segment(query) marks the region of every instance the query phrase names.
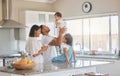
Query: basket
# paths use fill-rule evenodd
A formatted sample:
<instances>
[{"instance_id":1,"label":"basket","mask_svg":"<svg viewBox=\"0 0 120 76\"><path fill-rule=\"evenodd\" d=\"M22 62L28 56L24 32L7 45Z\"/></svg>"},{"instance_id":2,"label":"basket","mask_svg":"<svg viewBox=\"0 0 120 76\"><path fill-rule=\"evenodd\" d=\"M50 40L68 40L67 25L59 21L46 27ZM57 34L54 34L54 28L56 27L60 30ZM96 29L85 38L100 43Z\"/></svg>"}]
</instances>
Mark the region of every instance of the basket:
<instances>
[{"instance_id":1,"label":"basket","mask_svg":"<svg viewBox=\"0 0 120 76\"><path fill-rule=\"evenodd\" d=\"M18 69L16 70L20 70L33 69L34 68L36 64L33 62L29 64L12 64L14 63L11 64L13 68Z\"/></svg>"}]
</instances>

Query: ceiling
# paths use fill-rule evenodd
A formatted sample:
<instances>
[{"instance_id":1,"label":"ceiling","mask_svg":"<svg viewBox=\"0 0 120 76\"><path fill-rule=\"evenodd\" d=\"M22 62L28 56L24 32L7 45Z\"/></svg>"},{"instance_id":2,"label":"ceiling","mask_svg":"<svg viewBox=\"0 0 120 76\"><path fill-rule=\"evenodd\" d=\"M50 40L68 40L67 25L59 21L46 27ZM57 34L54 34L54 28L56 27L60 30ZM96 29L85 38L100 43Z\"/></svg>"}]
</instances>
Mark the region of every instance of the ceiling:
<instances>
[{"instance_id":1,"label":"ceiling","mask_svg":"<svg viewBox=\"0 0 120 76\"><path fill-rule=\"evenodd\" d=\"M52 3L56 1L57 0L24 0L26 1L30 1L39 2L48 3Z\"/></svg>"}]
</instances>

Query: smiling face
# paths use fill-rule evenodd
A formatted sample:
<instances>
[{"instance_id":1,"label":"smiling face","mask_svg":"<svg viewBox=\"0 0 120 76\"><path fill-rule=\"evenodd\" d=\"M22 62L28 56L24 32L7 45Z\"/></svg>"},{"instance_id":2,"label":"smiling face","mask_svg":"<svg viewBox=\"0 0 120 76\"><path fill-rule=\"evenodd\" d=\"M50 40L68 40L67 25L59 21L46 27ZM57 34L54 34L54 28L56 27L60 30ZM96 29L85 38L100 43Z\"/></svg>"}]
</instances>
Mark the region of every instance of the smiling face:
<instances>
[{"instance_id":1,"label":"smiling face","mask_svg":"<svg viewBox=\"0 0 120 76\"><path fill-rule=\"evenodd\" d=\"M66 43L67 41L65 37L63 37L62 40L63 43Z\"/></svg>"},{"instance_id":2,"label":"smiling face","mask_svg":"<svg viewBox=\"0 0 120 76\"><path fill-rule=\"evenodd\" d=\"M60 12L56 12L54 15L55 20L60 20L62 18L62 14Z\"/></svg>"},{"instance_id":3,"label":"smiling face","mask_svg":"<svg viewBox=\"0 0 120 76\"><path fill-rule=\"evenodd\" d=\"M41 29L37 29L39 30L35 30L34 35L35 37L39 37L39 36L41 33Z\"/></svg>"},{"instance_id":4,"label":"smiling face","mask_svg":"<svg viewBox=\"0 0 120 76\"><path fill-rule=\"evenodd\" d=\"M48 35L50 30L49 27L48 27L44 25L43 25L41 29L42 34L44 35Z\"/></svg>"},{"instance_id":5,"label":"smiling face","mask_svg":"<svg viewBox=\"0 0 120 76\"><path fill-rule=\"evenodd\" d=\"M62 18L56 15L54 15L55 20L60 20Z\"/></svg>"}]
</instances>

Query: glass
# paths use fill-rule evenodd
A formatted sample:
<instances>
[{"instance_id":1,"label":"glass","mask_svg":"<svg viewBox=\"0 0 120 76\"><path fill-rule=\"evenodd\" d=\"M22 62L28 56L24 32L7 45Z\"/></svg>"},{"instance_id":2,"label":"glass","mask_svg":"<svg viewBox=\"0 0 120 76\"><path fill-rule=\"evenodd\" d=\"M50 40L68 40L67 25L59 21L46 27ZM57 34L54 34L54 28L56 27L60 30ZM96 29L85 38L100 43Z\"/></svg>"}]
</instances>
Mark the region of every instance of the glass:
<instances>
[{"instance_id":1,"label":"glass","mask_svg":"<svg viewBox=\"0 0 120 76\"><path fill-rule=\"evenodd\" d=\"M76 52L80 52L82 48L82 19L77 19L73 20L68 20L66 21L67 27L67 33L70 33L73 37L73 47Z\"/></svg>"},{"instance_id":2,"label":"glass","mask_svg":"<svg viewBox=\"0 0 120 76\"><path fill-rule=\"evenodd\" d=\"M111 37L112 41L111 44L112 42L111 48L112 46L111 52L114 53L118 50L118 41L119 43L118 38L118 16L111 16Z\"/></svg>"},{"instance_id":3,"label":"glass","mask_svg":"<svg viewBox=\"0 0 120 76\"><path fill-rule=\"evenodd\" d=\"M90 39L89 41L90 37L90 25L89 18L85 19L83 19L83 35L84 37L83 38L84 42L83 40L84 44L83 42L84 46L83 49L84 47L84 51L90 51L90 44L89 46L90 42Z\"/></svg>"},{"instance_id":4,"label":"glass","mask_svg":"<svg viewBox=\"0 0 120 76\"><path fill-rule=\"evenodd\" d=\"M90 19L91 29L91 50L102 51L109 51L109 17L95 17L97 18L92 18Z\"/></svg>"},{"instance_id":5,"label":"glass","mask_svg":"<svg viewBox=\"0 0 120 76\"><path fill-rule=\"evenodd\" d=\"M98 53L105 53L107 54L111 52L111 51L115 53L116 50L118 50L118 41L119 43L118 38L118 17L117 15L114 15L110 16L101 16L88 18L74 19L70 20L66 20L67 26L67 32L71 34L72 34L73 38L73 42L74 50L79 53L79 52L83 52L80 50L86 51L86 53L91 50L96 52L96 53L100 52Z\"/></svg>"}]
</instances>

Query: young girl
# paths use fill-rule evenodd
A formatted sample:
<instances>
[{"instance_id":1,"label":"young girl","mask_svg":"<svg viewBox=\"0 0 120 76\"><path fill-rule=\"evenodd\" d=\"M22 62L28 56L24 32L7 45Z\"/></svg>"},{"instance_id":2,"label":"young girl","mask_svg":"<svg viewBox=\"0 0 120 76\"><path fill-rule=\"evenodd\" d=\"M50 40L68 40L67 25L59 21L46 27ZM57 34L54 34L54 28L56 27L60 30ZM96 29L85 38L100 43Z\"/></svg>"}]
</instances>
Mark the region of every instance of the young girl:
<instances>
[{"instance_id":1,"label":"young girl","mask_svg":"<svg viewBox=\"0 0 120 76\"><path fill-rule=\"evenodd\" d=\"M65 34L62 40L63 43L61 45L61 50L63 50L63 53L59 56L53 58L52 61L53 62L66 62L66 64L70 64L70 62L74 61L76 57L75 58L75 53L72 46L73 39L71 35L69 34Z\"/></svg>"}]
</instances>

